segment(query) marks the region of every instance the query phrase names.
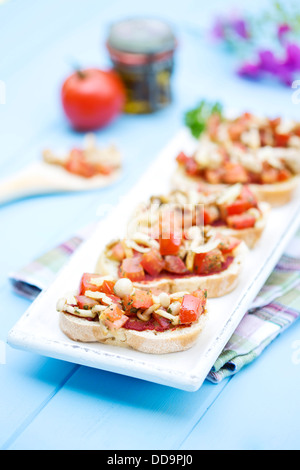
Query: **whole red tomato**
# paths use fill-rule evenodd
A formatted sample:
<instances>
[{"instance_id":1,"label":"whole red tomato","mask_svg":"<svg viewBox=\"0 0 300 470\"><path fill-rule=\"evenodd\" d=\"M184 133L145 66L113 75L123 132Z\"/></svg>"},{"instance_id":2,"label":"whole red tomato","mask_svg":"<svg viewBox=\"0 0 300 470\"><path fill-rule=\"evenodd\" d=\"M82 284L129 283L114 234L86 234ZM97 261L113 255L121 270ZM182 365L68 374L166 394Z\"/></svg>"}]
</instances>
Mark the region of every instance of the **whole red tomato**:
<instances>
[{"instance_id":1,"label":"whole red tomato","mask_svg":"<svg viewBox=\"0 0 300 470\"><path fill-rule=\"evenodd\" d=\"M112 71L106 71L93 68L75 72L67 78L62 87L61 95L63 108L67 117L74 129L81 131L90 131L98 129L107 125L122 112L125 101L125 92L123 84L119 77Z\"/></svg>"}]
</instances>

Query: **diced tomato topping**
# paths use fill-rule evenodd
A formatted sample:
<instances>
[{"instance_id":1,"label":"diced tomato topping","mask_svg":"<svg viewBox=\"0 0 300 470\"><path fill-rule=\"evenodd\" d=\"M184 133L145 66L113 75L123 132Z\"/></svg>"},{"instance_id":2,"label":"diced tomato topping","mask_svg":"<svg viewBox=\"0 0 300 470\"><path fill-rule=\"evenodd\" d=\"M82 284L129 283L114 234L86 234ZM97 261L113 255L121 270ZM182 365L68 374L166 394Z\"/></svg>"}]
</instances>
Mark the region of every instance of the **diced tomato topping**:
<instances>
[{"instance_id":1,"label":"diced tomato topping","mask_svg":"<svg viewBox=\"0 0 300 470\"><path fill-rule=\"evenodd\" d=\"M181 258L177 256L171 255L169 255L165 257L165 264L164 269L169 272L179 274L183 274L187 272L187 269L185 264Z\"/></svg>"},{"instance_id":2,"label":"diced tomato topping","mask_svg":"<svg viewBox=\"0 0 300 470\"><path fill-rule=\"evenodd\" d=\"M153 304L153 299L151 293L139 289L135 289L134 293L130 295L125 296L123 299L123 305L126 312L127 312L133 309L137 310L141 309L146 310L152 306Z\"/></svg>"},{"instance_id":3,"label":"diced tomato topping","mask_svg":"<svg viewBox=\"0 0 300 470\"><path fill-rule=\"evenodd\" d=\"M82 151L78 149L73 149L70 153L69 157L65 165L65 169L71 173L84 177L88 178L94 176L96 172L95 173L95 168L86 161L83 151Z\"/></svg>"},{"instance_id":4,"label":"diced tomato topping","mask_svg":"<svg viewBox=\"0 0 300 470\"><path fill-rule=\"evenodd\" d=\"M145 276L145 273L143 268L141 264L140 263L140 258L138 257L135 257L131 258L127 258L123 260L120 269L120 275L121 277L125 277L129 279L133 282L138 282L144 280Z\"/></svg>"},{"instance_id":5,"label":"diced tomato topping","mask_svg":"<svg viewBox=\"0 0 300 470\"><path fill-rule=\"evenodd\" d=\"M125 257L125 251L122 243L121 242L117 242L111 249L111 254L112 258L118 261L122 261Z\"/></svg>"},{"instance_id":6,"label":"diced tomato topping","mask_svg":"<svg viewBox=\"0 0 300 470\"><path fill-rule=\"evenodd\" d=\"M141 264L143 268L148 274L152 276L156 276L163 270L164 266L164 261L159 251L155 249L153 249L147 253L144 253L141 260Z\"/></svg>"},{"instance_id":7,"label":"diced tomato topping","mask_svg":"<svg viewBox=\"0 0 300 470\"><path fill-rule=\"evenodd\" d=\"M93 308L94 306L98 305L98 302L95 300L90 298L83 295L78 295L80 296L75 296L76 300L77 300L77 304L80 309L89 310Z\"/></svg>"},{"instance_id":8,"label":"diced tomato topping","mask_svg":"<svg viewBox=\"0 0 300 470\"><path fill-rule=\"evenodd\" d=\"M165 329L169 329L171 322L169 320L154 312L153 313L152 315L154 319L155 319L162 329L167 330Z\"/></svg>"},{"instance_id":9,"label":"diced tomato topping","mask_svg":"<svg viewBox=\"0 0 300 470\"><path fill-rule=\"evenodd\" d=\"M113 281L105 280L99 288L99 291L104 293L108 295L114 295L114 289L115 281Z\"/></svg>"},{"instance_id":10,"label":"diced tomato topping","mask_svg":"<svg viewBox=\"0 0 300 470\"><path fill-rule=\"evenodd\" d=\"M162 256L171 255L177 255L179 251L179 249L181 245L182 240L181 236L178 235L180 234L174 234L172 231L168 236L163 233L160 236L159 240L160 248L160 252Z\"/></svg>"},{"instance_id":11,"label":"diced tomato topping","mask_svg":"<svg viewBox=\"0 0 300 470\"><path fill-rule=\"evenodd\" d=\"M185 170L189 175L193 176L197 174L198 172L198 167L196 162L193 157L188 157L184 152L180 152L178 156L176 158L177 162L181 165L184 165L185 169Z\"/></svg>"},{"instance_id":12,"label":"diced tomato topping","mask_svg":"<svg viewBox=\"0 0 300 470\"><path fill-rule=\"evenodd\" d=\"M224 165L224 171L223 176L222 178L224 183L228 184L243 183L243 184L248 182L248 176L247 172L242 165L238 164L239 163L226 162Z\"/></svg>"},{"instance_id":13,"label":"diced tomato topping","mask_svg":"<svg viewBox=\"0 0 300 470\"><path fill-rule=\"evenodd\" d=\"M240 197L241 200L246 201L250 204L249 205L251 204L251 207L257 207L257 201L256 197L249 187L250 186L244 185L241 192Z\"/></svg>"},{"instance_id":14,"label":"diced tomato topping","mask_svg":"<svg viewBox=\"0 0 300 470\"><path fill-rule=\"evenodd\" d=\"M110 305L103 312L106 317L112 322L119 319L124 315L124 311L117 305Z\"/></svg>"},{"instance_id":15,"label":"diced tomato topping","mask_svg":"<svg viewBox=\"0 0 300 470\"><path fill-rule=\"evenodd\" d=\"M232 252L235 248L241 244L241 240L231 236L223 236L222 234L218 234L218 239L220 239L220 243L218 247L222 252L224 254L228 254Z\"/></svg>"},{"instance_id":16,"label":"diced tomato topping","mask_svg":"<svg viewBox=\"0 0 300 470\"><path fill-rule=\"evenodd\" d=\"M281 117L276 117L278 118L270 119L269 120L269 124L272 130L274 130L280 125L281 121Z\"/></svg>"},{"instance_id":17,"label":"diced tomato topping","mask_svg":"<svg viewBox=\"0 0 300 470\"><path fill-rule=\"evenodd\" d=\"M295 135L299 137L300 137L300 125L298 124L294 127L293 134Z\"/></svg>"},{"instance_id":18,"label":"diced tomato topping","mask_svg":"<svg viewBox=\"0 0 300 470\"><path fill-rule=\"evenodd\" d=\"M234 215L230 216L227 218L227 222L228 226L234 229L243 229L255 227L256 219L253 215L245 213L246 214Z\"/></svg>"},{"instance_id":19,"label":"diced tomato topping","mask_svg":"<svg viewBox=\"0 0 300 470\"><path fill-rule=\"evenodd\" d=\"M192 292L192 295L200 299L201 299L203 307L205 307L207 300L207 290L205 289L199 289L197 290Z\"/></svg>"},{"instance_id":20,"label":"diced tomato topping","mask_svg":"<svg viewBox=\"0 0 300 470\"><path fill-rule=\"evenodd\" d=\"M82 277L80 282L80 286L79 291L81 295L84 295L87 290L94 291L92 292L100 291L100 289L98 285L92 284L91 280L103 277L104 276L98 275L100 274L84 273Z\"/></svg>"},{"instance_id":21,"label":"diced tomato topping","mask_svg":"<svg viewBox=\"0 0 300 470\"><path fill-rule=\"evenodd\" d=\"M207 132L211 139L213 139L213 140L217 138L219 126L221 122L221 117L219 113L214 113L209 117L207 121L206 128Z\"/></svg>"},{"instance_id":22,"label":"diced tomato topping","mask_svg":"<svg viewBox=\"0 0 300 470\"><path fill-rule=\"evenodd\" d=\"M103 319L105 325L110 329L118 329L120 328L127 322L128 318L124 313L124 311L117 305L111 305L104 310L101 316L101 319Z\"/></svg>"},{"instance_id":23,"label":"diced tomato topping","mask_svg":"<svg viewBox=\"0 0 300 470\"><path fill-rule=\"evenodd\" d=\"M122 300L120 298L113 294L106 294L108 298L110 298L115 304L119 304L120 307L122 303Z\"/></svg>"},{"instance_id":24,"label":"diced tomato topping","mask_svg":"<svg viewBox=\"0 0 300 470\"><path fill-rule=\"evenodd\" d=\"M290 136L289 134L282 134L275 132L274 135L274 139L275 143L274 143L276 147L286 147L288 143Z\"/></svg>"},{"instance_id":25,"label":"diced tomato topping","mask_svg":"<svg viewBox=\"0 0 300 470\"><path fill-rule=\"evenodd\" d=\"M263 184L272 184L278 182L278 170L274 168L267 164L265 164L263 170L261 174L261 180Z\"/></svg>"},{"instance_id":26,"label":"diced tomato topping","mask_svg":"<svg viewBox=\"0 0 300 470\"><path fill-rule=\"evenodd\" d=\"M291 178L292 177L292 173L288 170L286 169L282 169L278 171L278 181L280 182L285 181Z\"/></svg>"},{"instance_id":27,"label":"diced tomato topping","mask_svg":"<svg viewBox=\"0 0 300 470\"><path fill-rule=\"evenodd\" d=\"M187 156L184 152L180 152L176 158L177 162L180 164L181 164L185 165L187 161L190 157Z\"/></svg>"},{"instance_id":28,"label":"diced tomato topping","mask_svg":"<svg viewBox=\"0 0 300 470\"><path fill-rule=\"evenodd\" d=\"M198 174L199 170L198 171L198 166L195 160L192 157L188 159L185 166L186 173L191 176L194 176Z\"/></svg>"},{"instance_id":29,"label":"diced tomato topping","mask_svg":"<svg viewBox=\"0 0 300 470\"><path fill-rule=\"evenodd\" d=\"M202 299L193 295L189 294L183 297L182 305L179 313L180 323L183 324L191 323L197 321L200 316L204 311L204 306L205 304Z\"/></svg>"},{"instance_id":30,"label":"diced tomato topping","mask_svg":"<svg viewBox=\"0 0 300 470\"><path fill-rule=\"evenodd\" d=\"M261 179L263 184L272 184L277 182L278 180L278 173L276 169L268 169L270 170L265 170L261 175Z\"/></svg>"},{"instance_id":31,"label":"diced tomato topping","mask_svg":"<svg viewBox=\"0 0 300 470\"><path fill-rule=\"evenodd\" d=\"M215 206L205 206L204 209L204 225L210 225L214 222L219 219L220 215L218 208Z\"/></svg>"},{"instance_id":32,"label":"diced tomato topping","mask_svg":"<svg viewBox=\"0 0 300 470\"><path fill-rule=\"evenodd\" d=\"M223 218L225 218L232 215L241 214L245 212L251 208L257 208L257 202L255 197L251 190L247 186L243 186L240 196L235 200L232 204L223 206L221 210Z\"/></svg>"},{"instance_id":33,"label":"diced tomato topping","mask_svg":"<svg viewBox=\"0 0 300 470\"><path fill-rule=\"evenodd\" d=\"M223 172L222 169L208 169L204 171L204 178L208 183L213 184L220 184L222 181L222 176Z\"/></svg>"},{"instance_id":34,"label":"diced tomato topping","mask_svg":"<svg viewBox=\"0 0 300 470\"><path fill-rule=\"evenodd\" d=\"M246 120L243 119L243 117L241 117L234 122L230 124L228 128L228 132L229 136L232 141L238 141L240 138L242 133L247 129Z\"/></svg>"},{"instance_id":35,"label":"diced tomato topping","mask_svg":"<svg viewBox=\"0 0 300 470\"><path fill-rule=\"evenodd\" d=\"M201 253L195 255L194 266L194 271L198 274L208 274L214 272L218 272L221 270L224 259L222 252L217 248L207 253Z\"/></svg>"}]
</instances>

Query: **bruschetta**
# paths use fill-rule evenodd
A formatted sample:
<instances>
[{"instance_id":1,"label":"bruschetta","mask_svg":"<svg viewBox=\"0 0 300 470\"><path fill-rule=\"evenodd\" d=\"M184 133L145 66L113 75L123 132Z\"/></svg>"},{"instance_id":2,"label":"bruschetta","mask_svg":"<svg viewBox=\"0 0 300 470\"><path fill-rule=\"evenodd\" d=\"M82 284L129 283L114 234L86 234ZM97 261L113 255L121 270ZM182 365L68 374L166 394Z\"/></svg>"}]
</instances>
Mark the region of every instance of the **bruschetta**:
<instances>
[{"instance_id":1,"label":"bruschetta","mask_svg":"<svg viewBox=\"0 0 300 470\"><path fill-rule=\"evenodd\" d=\"M196 150L192 155L187 155L183 152L178 153L177 160L178 165L172 180L173 188L184 190L196 188L201 182L203 186L219 189L227 185L238 183L249 185L259 200L268 202L273 206L280 206L290 201L299 182L300 166L300 124L294 121L288 122L278 119L259 118L247 112L233 120L222 118L218 113L209 117L205 132L201 134Z\"/></svg>"},{"instance_id":2,"label":"bruschetta","mask_svg":"<svg viewBox=\"0 0 300 470\"><path fill-rule=\"evenodd\" d=\"M207 315L207 295L205 290L200 290L190 293L182 293L172 294L162 293L155 295L148 291L140 290L127 278L115 280L95 274L85 273L82 277L79 290L74 294L69 294L57 301L57 309L59 313L61 330L72 340L82 342L97 342L130 348L149 354L163 354L181 351L191 348L198 338L204 326Z\"/></svg>"},{"instance_id":3,"label":"bruschetta","mask_svg":"<svg viewBox=\"0 0 300 470\"><path fill-rule=\"evenodd\" d=\"M194 225L203 225L224 235L234 237L243 240L251 250L259 240L266 226L270 205L264 202L259 202L248 186L238 183L218 192L197 190L183 191L175 190L165 195L151 197L147 203L139 205L132 216L128 225L128 232L140 231L153 236L158 233L160 221L171 216L175 217L182 226L183 231Z\"/></svg>"},{"instance_id":4,"label":"bruschetta","mask_svg":"<svg viewBox=\"0 0 300 470\"><path fill-rule=\"evenodd\" d=\"M162 228L157 239L151 237L144 233L136 233L132 237L114 241L107 245L100 255L96 267L96 273L103 275L109 275L115 278L129 278L137 288L154 292L161 291L172 293L183 291L191 292L200 289L206 289L209 298L221 297L234 290L238 283L240 274L248 249L245 243L237 238L225 236L219 233L211 233L206 229L195 226L191 227L186 233L182 233L177 225L174 230L168 223L168 227Z\"/></svg>"}]
</instances>

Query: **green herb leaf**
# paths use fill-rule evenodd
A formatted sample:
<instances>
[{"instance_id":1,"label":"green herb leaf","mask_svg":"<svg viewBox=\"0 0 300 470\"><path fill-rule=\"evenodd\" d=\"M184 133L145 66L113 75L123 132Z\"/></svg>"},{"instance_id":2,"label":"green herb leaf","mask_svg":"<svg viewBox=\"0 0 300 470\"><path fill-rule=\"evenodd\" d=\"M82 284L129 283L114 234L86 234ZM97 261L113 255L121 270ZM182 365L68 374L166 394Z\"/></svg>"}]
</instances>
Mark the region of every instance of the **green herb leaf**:
<instances>
[{"instance_id":1,"label":"green herb leaf","mask_svg":"<svg viewBox=\"0 0 300 470\"><path fill-rule=\"evenodd\" d=\"M197 107L186 112L184 117L185 125L190 129L193 136L197 138L205 131L208 118L213 114L218 114L222 116L223 106L218 102L213 103L202 100Z\"/></svg>"}]
</instances>

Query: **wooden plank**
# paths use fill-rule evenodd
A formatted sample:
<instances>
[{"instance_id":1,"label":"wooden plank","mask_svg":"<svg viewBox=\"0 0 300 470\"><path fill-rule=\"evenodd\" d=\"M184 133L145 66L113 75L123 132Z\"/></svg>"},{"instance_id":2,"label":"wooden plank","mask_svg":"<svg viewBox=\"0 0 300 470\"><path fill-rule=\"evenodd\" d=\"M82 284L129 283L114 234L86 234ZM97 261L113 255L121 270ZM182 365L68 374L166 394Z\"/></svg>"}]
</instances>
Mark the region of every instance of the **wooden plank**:
<instances>
[{"instance_id":1,"label":"wooden plank","mask_svg":"<svg viewBox=\"0 0 300 470\"><path fill-rule=\"evenodd\" d=\"M180 450L202 449L211 450L299 450L300 423L298 418L299 414L299 402L300 384L299 379L300 357L300 322L298 321L271 344L258 359L235 376L202 418L180 446Z\"/></svg>"},{"instance_id":2,"label":"wooden plank","mask_svg":"<svg viewBox=\"0 0 300 470\"><path fill-rule=\"evenodd\" d=\"M116 138L125 153L125 174L118 185L95 194L56 196L26 200L0 209L0 222L3 252L0 271L0 292L4 314L0 336L3 342L9 329L25 310L29 302L12 295L6 279L9 270L17 268L71 235L101 212L100 203L115 203L145 170L158 150L171 138L181 124L184 110L202 97L220 99L227 105L243 109L247 106L260 112L277 113L278 109L296 113L297 109L290 100L290 90L261 86L251 86L232 75L230 58L203 44L196 32L187 27L186 22L205 18L217 7L193 1L179 2L174 8L174 0L148 2L88 0L89 8L82 12L88 2L69 0L63 3L56 0L47 4L31 0L19 11L20 1L3 6L7 22L0 32L0 49L11 37L12 57L1 54L8 86L8 104L0 106L1 176L38 157L44 145L61 146L80 141L81 137L69 130L62 116L57 93L62 79L69 70L69 57L75 55L83 62L104 64L107 60L103 43L109 22L116 18L132 14L157 13L176 22L181 39L174 79L175 101L170 108L154 116L124 116L110 127L96 134L104 143ZM108 373L36 356L20 351L6 349L6 364L0 364L0 413L2 426L0 432L0 449L57 449L61 448L84 449L165 449L216 448L220 442L225 447L297 447L298 421L295 417L298 411L299 377L297 366L290 363L291 341L299 340L299 325L284 343L280 340L277 354L264 357L230 382L226 381L217 386L207 383L197 392L191 394ZM49 20L36 24L40 14ZM17 20L6 12L19 12ZM19 24L24 43L17 33ZM14 35L7 35L12 24ZM51 21L55 22L55 30L51 30ZM40 44L36 43L36 36L41 38Z\"/></svg>"},{"instance_id":3,"label":"wooden plank","mask_svg":"<svg viewBox=\"0 0 300 470\"><path fill-rule=\"evenodd\" d=\"M104 449L108 450L171 449L176 449L190 430L211 405L225 386L226 381L219 386L207 384L198 392L194 393L183 392L143 381L83 367L81 367L64 386L39 413L35 418L15 439L10 445L9 449L27 449L32 447L34 442L34 449Z\"/></svg>"}]
</instances>

